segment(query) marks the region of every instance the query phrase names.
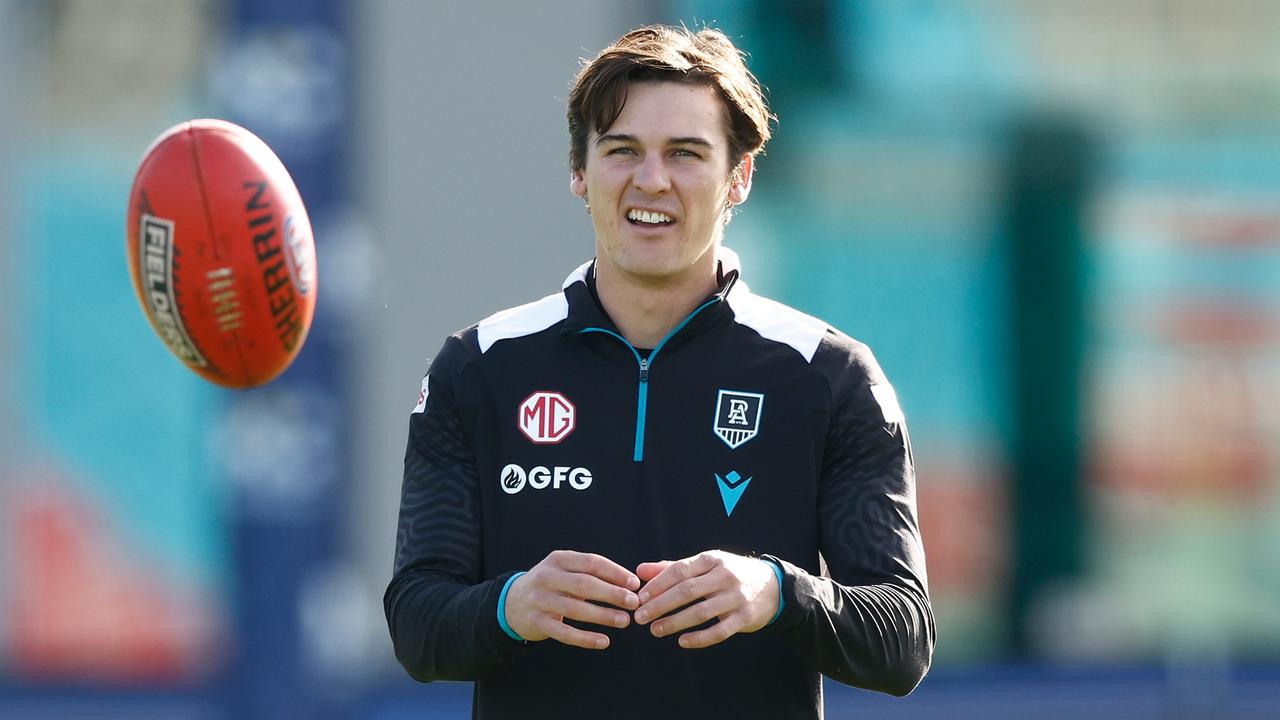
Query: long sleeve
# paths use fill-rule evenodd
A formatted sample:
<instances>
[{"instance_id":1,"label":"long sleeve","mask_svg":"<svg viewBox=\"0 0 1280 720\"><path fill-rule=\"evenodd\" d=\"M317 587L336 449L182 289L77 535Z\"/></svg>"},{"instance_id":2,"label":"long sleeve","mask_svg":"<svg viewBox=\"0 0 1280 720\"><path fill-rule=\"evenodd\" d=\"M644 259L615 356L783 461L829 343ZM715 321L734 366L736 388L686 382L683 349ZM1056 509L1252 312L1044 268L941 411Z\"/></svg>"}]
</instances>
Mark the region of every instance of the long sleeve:
<instances>
[{"instance_id":1,"label":"long sleeve","mask_svg":"<svg viewBox=\"0 0 1280 720\"><path fill-rule=\"evenodd\" d=\"M934 620L928 593L924 551L917 521L913 459L905 422L894 393L867 347L843 339L854 347L837 356L843 366L829 371L833 406L823 461L818 503L821 551L830 577L816 576L787 561L770 557L782 566L784 610L772 628L822 673L845 684L902 696L918 686L931 664L935 640Z\"/></svg>"},{"instance_id":2,"label":"long sleeve","mask_svg":"<svg viewBox=\"0 0 1280 720\"><path fill-rule=\"evenodd\" d=\"M397 659L413 678L420 680L473 680L517 653L521 647L500 629L496 614L500 591L511 573L482 581L481 532L481 506L474 453L466 436L454 395L468 351L456 335L447 342L424 380L422 394L410 418L396 545L393 577L384 596L384 607Z\"/></svg>"}]
</instances>

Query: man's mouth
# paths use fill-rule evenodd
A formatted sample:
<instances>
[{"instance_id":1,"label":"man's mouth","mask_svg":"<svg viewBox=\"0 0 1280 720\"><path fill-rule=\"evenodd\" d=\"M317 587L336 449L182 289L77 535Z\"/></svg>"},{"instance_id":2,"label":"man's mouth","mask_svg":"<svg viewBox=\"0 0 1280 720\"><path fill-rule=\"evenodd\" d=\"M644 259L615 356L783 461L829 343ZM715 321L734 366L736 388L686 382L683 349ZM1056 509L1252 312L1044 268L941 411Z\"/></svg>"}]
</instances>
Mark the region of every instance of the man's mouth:
<instances>
[{"instance_id":1,"label":"man's mouth","mask_svg":"<svg viewBox=\"0 0 1280 720\"><path fill-rule=\"evenodd\" d=\"M654 211L633 209L628 212L627 217L628 221L634 225L657 227L672 224L675 220L665 213Z\"/></svg>"}]
</instances>

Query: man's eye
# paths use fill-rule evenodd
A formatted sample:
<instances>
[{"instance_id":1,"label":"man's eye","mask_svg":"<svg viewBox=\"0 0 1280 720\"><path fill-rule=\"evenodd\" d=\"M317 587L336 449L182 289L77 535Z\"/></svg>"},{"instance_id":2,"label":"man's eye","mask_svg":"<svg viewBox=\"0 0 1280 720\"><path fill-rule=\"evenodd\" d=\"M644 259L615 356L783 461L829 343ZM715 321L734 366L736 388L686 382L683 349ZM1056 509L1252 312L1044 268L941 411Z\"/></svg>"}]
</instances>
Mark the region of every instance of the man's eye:
<instances>
[{"instance_id":1,"label":"man's eye","mask_svg":"<svg viewBox=\"0 0 1280 720\"><path fill-rule=\"evenodd\" d=\"M703 157L698 153L694 151L687 149L677 149L673 154L677 156L690 157L695 158L699 158Z\"/></svg>"},{"instance_id":2,"label":"man's eye","mask_svg":"<svg viewBox=\"0 0 1280 720\"><path fill-rule=\"evenodd\" d=\"M628 147L615 147L607 152L608 156L609 155L634 154L633 150Z\"/></svg>"}]
</instances>

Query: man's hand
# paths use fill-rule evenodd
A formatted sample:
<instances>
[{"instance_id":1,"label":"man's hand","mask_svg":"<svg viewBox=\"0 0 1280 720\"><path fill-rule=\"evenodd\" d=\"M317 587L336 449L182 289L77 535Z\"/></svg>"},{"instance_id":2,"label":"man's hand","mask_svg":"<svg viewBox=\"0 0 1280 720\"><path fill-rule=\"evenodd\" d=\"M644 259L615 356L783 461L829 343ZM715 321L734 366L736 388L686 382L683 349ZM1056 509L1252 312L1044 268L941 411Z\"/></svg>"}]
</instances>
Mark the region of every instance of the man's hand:
<instances>
[{"instance_id":1,"label":"man's hand","mask_svg":"<svg viewBox=\"0 0 1280 720\"><path fill-rule=\"evenodd\" d=\"M681 560L644 563L637 567L637 576L646 583L638 595L642 605L633 613L637 624L652 622L651 633L657 637L672 635L718 617L718 622L706 629L681 635L678 640L682 648L703 648L716 644L739 632L749 633L761 629L771 621L779 607L779 591L777 578L772 568L766 561L715 550ZM687 605L684 609L667 618L662 616Z\"/></svg>"},{"instance_id":2,"label":"man's hand","mask_svg":"<svg viewBox=\"0 0 1280 720\"><path fill-rule=\"evenodd\" d=\"M640 586L639 578L621 566L600 555L563 550L554 551L525 574L517 578L508 590L505 606L506 621L512 630L526 640L535 641L551 638L565 644L590 649L605 649L610 641L606 635L573 627L564 622L565 618L615 628L625 628L630 622L629 614L618 609L634 610L640 604L635 592ZM602 607L587 601L598 601L615 607Z\"/></svg>"}]
</instances>

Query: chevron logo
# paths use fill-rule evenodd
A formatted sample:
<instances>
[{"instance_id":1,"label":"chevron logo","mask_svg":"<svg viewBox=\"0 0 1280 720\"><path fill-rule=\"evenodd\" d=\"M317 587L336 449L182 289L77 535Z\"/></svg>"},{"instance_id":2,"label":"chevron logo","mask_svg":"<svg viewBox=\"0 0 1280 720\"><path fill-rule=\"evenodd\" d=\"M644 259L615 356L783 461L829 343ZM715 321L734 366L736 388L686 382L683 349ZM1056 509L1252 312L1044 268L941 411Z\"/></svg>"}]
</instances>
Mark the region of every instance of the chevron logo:
<instances>
[{"instance_id":1,"label":"chevron logo","mask_svg":"<svg viewBox=\"0 0 1280 720\"><path fill-rule=\"evenodd\" d=\"M737 471L731 471L722 478L719 474L715 475L718 487L726 512L726 516L731 516L733 511L752 478L747 476L744 480Z\"/></svg>"}]
</instances>

